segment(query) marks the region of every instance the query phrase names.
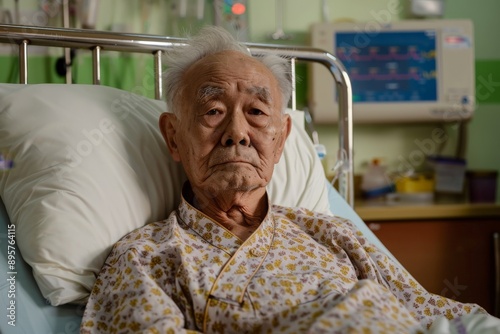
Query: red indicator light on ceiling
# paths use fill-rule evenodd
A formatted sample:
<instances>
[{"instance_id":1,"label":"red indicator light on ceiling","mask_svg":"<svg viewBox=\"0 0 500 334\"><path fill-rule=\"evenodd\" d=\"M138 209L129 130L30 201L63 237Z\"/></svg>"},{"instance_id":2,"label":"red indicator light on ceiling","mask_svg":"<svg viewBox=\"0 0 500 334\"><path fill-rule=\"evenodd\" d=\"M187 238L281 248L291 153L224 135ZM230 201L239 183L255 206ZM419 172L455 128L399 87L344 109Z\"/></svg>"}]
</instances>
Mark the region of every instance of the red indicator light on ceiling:
<instances>
[{"instance_id":1,"label":"red indicator light on ceiling","mask_svg":"<svg viewBox=\"0 0 500 334\"><path fill-rule=\"evenodd\" d=\"M246 9L245 5L241 3L234 3L231 8L232 13L236 15L241 15L245 13Z\"/></svg>"}]
</instances>

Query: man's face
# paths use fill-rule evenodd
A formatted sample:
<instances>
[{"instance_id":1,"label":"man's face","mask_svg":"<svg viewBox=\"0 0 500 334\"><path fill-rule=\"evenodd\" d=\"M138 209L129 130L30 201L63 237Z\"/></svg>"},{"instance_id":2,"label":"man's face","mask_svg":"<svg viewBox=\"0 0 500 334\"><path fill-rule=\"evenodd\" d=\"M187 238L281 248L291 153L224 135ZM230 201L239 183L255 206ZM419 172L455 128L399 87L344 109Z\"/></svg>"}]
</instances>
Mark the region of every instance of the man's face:
<instances>
[{"instance_id":1,"label":"man's face","mask_svg":"<svg viewBox=\"0 0 500 334\"><path fill-rule=\"evenodd\" d=\"M270 179L275 165L279 160L291 125L289 117L281 112L282 98L278 83L270 71L262 64L253 58L234 51L225 51L202 59L192 65L184 75L182 83L183 88L177 104L179 119L172 115L164 114L160 120L161 129L173 158L182 163L187 175L194 190L203 191L206 195L217 197L225 191L246 192L260 187L263 192Z\"/></svg>"}]
</instances>

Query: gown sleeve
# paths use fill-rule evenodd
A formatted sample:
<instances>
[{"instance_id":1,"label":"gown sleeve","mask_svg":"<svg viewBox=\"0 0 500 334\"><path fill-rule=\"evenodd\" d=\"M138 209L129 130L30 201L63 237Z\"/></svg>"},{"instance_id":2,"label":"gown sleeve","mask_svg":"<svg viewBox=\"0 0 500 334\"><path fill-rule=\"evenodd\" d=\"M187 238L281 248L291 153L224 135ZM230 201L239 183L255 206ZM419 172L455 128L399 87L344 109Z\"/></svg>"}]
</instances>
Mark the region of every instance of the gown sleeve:
<instances>
[{"instance_id":1,"label":"gown sleeve","mask_svg":"<svg viewBox=\"0 0 500 334\"><path fill-rule=\"evenodd\" d=\"M429 292L413 278L407 270L383 251L371 243L355 225L350 220L335 216L330 216L317 213L304 209L297 211L285 208L279 211L297 224L318 242L330 249L333 255L343 252L347 255L355 270L358 280L364 280L374 282L384 287L396 298L399 305L404 308L425 328L429 328L435 320L444 317L448 319L456 319L468 314L488 314L480 305L459 302Z\"/></svg>"},{"instance_id":2,"label":"gown sleeve","mask_svg":"<svg viewBox=\"0 0 500 334\"><path fill-rule=\"evenodd\" d=\"M186 320L183 313L189 310L181 310L176 302L167 292L174 292L171 288L165 288L165 282L161 282L157 277L166 278L152 270L154 260L145 257L143 251L132 248L117 256L110 255L97 279L86 307L81 326L81 333L96 333L109 332L132 333L199 333L198 331L185 329L186 325ZM176 298L182 298L180 293Z\"/></svg>"},{"instance_id":3,"label":"gown sleeve","mask_svg":"<svg viewBox=\"0 0 500 334\"><path fill-rule=\"evenodd\" d=\"M343 230L342 234L352 235L350 238L342 237L338 237L336 241L342 245L342 248L351 250L349 251L352 263L359 269L360 275L360 279L365 278L374 280L388 288L401 304L405 306L418 321L427 328L438 318L443 317L450 319L458 318L468 314L483 314L487 313L483 308L475 304L463 303L428 292L425 288L418 283L407 270L398 263L392 259L385 253L369 242L357 228L357 227L348 220L341 219Z\"/></svg>"}]
</instances>

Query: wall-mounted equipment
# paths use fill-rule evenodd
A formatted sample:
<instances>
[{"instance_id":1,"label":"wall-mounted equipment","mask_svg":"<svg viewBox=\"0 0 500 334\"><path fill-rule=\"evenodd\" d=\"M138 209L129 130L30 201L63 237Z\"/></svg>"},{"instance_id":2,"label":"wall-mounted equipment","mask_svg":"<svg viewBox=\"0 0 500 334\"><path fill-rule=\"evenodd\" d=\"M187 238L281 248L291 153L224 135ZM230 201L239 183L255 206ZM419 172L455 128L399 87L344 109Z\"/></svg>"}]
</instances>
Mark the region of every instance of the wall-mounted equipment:
<instances>
[{"instance_id":1,"label":"wall-mounted equipment","mask_svg":"<svg viewBox=\"0 0 500 334\"><path fill-rule=\"evenodd\" d=\"M81 0L77 9L79 13L82 28L87 29L95 29L97 19L97 15L99 6L99 0Z\"/></svg>"},{"instance_id":2,"label":"wall-mounted equipment","mask_svg":"<svg viewBox=\"0 0 500 334\"><path fill-rule=\"evenodd\" d=\"M247 0L214 0L214 25L223 27L236 37L240 41L248 41L248 7Z\"/></svg>"},{"instance_id":3,"label":"wall-mounted equipment","mask_svg":"<svg viewBox=\"0 0 500 334\"><path fill-rule=\"evenodd\" d=\"M353 110L354 121L360 123L414 122L465 120L472 117L475 107L475 78L473 26L470 20L410 20L381 24L375 21L359 23L319 23L312 27L312 46L332 52L342 62L348 73L352 84ZM316 123L329 123L336 122L338 117L337 106L334 81L319 65L311 66L309 105Z\"/></svg>"},{"instance_id":4,"label":"wall-mounted equipment","mask_svg":"<svg viewBox=\"0 0 500 334\"><path fill-rule=\"evenodd\" d=\"M411 0L411 13L417 16L426 17L439 17L443 16L444 12L444 0Z\"/></svg>"}]
</instances>

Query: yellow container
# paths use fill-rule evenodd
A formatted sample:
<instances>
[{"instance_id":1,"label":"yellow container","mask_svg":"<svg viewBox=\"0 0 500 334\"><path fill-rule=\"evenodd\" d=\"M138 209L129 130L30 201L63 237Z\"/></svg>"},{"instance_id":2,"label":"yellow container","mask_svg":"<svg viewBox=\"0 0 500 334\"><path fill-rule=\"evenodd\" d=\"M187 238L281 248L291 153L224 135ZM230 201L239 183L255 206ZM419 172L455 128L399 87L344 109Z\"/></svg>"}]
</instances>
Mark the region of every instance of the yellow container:
<instances>
[{"instance_id":1,"label":"yellow container","mask_svg":"<svg viewBox=\"0 0 500 334\"><path fill-rule=\"evenodd\" d=\"M434 186L435 182L432 176L420 174L410 176L406 176L398 178L395 183L396 187L396 191L400 193L426 193L434 191Z\"/></svg>"}]
</instances>

